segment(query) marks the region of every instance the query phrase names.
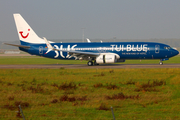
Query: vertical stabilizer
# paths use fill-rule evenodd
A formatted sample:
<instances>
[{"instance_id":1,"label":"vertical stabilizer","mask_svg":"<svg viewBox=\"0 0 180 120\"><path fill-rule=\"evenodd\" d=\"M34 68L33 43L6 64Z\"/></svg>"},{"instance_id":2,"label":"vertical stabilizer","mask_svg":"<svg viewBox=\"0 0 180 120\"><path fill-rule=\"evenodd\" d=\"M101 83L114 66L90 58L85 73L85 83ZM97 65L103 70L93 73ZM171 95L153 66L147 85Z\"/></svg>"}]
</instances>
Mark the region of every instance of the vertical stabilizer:
<instances>
[{"instance_id":1,"label":"vertical stabilizer","mask_svg":"<svg viewBox=\"0 0 180 120\"><path fill-rule=\"evenodd\" d=\"M20 40L27 43L32 43L36 44L41 43L45 43L45 41L37 36L37 35L33 30L23 18L20 14L13 14L14 16L14 18L18 34Z\"/></svg>"}]
</instances>

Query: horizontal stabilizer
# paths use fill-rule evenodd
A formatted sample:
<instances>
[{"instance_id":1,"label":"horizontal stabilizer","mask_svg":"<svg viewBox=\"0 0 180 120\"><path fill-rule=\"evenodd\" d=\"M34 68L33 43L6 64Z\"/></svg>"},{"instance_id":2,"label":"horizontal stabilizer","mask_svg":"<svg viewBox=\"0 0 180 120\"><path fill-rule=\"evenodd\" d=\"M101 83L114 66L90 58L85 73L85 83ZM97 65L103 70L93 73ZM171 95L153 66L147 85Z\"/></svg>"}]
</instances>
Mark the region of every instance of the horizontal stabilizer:
<instances>
[{"instance_id":1,"label":"horizontal stabilizer","mask_svg":"<svg viewBox=\"0 0 180 120\"><path fill-rule=\"evenodd\" d=\"M30 46L19 45L6 43L3 43L3 44L12 46L24 48L30 48Z\"/></svg>"}]
</instances>

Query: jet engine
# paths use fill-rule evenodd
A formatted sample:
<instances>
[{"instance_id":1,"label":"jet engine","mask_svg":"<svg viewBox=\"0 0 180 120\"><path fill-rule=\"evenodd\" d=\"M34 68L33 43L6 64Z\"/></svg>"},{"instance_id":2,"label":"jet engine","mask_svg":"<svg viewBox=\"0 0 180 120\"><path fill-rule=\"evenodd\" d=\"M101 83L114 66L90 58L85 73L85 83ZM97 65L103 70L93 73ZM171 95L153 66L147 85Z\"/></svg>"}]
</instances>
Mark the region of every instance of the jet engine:
<instances>
[{"instance_id":1,"label":"jet engine","mask_svg":"<svg viewBox=\"0 0 180 120\"><path fill-rule=\"evenodd\" d=\"M117 58L115 54L103 54L99 55L96 59L96 63L100 64L103 63L115 63L117 60Z\"/></svg>"}]
</instances>

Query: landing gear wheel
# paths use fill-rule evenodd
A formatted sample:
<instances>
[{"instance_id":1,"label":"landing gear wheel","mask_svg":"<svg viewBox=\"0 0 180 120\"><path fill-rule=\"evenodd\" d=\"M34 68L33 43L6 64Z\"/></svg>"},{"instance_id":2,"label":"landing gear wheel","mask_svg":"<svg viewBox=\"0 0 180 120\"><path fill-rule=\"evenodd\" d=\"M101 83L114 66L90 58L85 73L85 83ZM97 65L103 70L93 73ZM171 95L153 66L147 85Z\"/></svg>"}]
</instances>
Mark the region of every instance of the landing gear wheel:
<instances>
[{"instance_id":1,"label":"landing gear wheel","mask_svg":"<svg viewBox=\"0 0 180 120\"><path fill-rule=\"evenodd\" d=\"M161 65L163 65L163 62L161 61L158 63Z\"/></svg>"},{"instance_id":2,"label":"landing gear wheel","mask_svg":"<svg viewBox=\"0 0 180 120\"><path fill-rule=\"evenodd\" d=\"M99 65L99 63L94 64L97 65Z\"/></svg>"},{"instance_id":3,"label":"landing gear wheel","mask_svg":"<svg viewBox=\"0 0 180 120\"><path fill-rule=\"evenodd\" d=\"M93 62L92 61L88 61L87 65L90 66L94 65L93 64Z\"/></svg>"},{"instance_id":4,"label":"landing gear wheel","mask_svg":"<svg viewBox=\"0 0 180 120\"><path fill-rule=\"evenodd\" d=\"M100 64L95 62L97 61L94 61L94 65L98 65Z\"/></svg>"}]
</instances>

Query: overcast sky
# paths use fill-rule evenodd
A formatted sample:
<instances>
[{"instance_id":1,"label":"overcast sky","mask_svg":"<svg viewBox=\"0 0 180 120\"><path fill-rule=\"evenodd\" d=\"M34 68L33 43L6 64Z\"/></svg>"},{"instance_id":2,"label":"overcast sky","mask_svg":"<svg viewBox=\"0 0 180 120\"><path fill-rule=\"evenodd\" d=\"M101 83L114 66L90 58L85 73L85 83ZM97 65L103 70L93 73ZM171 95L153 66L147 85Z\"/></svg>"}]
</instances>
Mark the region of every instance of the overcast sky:
<instances>
[{"instance_id":1,"label":"overcast sky","mask_svg":"<svg viewBox=\"0 0 180 120\"><path fill-rule=\"evenodd\" d=\"M82 39L82 28L85 28L85 38L94 39L109 39L115 37L118 39L132 39L171 38L180 38L180 0L0 0L0 41L14 41L19 39L17 33L13 17L13 13L20 13L29 24L39 37L45 37L49 39Z\"/></svg>"}]
</instances>

